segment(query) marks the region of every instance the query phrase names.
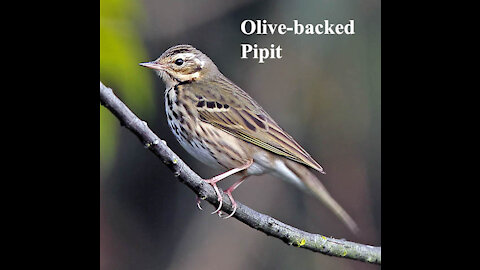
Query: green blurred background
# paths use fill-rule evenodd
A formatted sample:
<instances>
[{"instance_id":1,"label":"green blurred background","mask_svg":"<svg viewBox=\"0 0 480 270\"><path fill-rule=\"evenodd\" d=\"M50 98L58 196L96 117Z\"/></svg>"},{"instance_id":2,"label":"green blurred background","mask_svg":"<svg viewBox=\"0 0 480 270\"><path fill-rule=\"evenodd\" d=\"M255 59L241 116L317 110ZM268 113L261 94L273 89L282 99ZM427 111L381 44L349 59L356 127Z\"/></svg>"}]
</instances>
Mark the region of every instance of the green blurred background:
<instances>
[{"instance_id":1,"label":"green blurred background","mask_svg":"<svg viewBox=\"0 0 480 270\"><path fill-rule=\"evenodd\" d=\"M233 193L236 199L252 208L304 230L373 245L381 245L380 206L380 145L381 53L380 0L358 1L347 0L331 1L234 1L211 0L206 1L100 0L100 79L108 86L176 152L202 177L207 178L219 173L203 166L180 147L167 126L163 102L164 84L151 70L140 67L138 63L153 60L171 46L179 44L190 44L207 54L225 75L254 97L283 128L293 136L324 168L327 174L320 177L327 188L360 226L359 236L352 235L335 216L318 201L288 184L269 176L251 177ZM282 242L250 228L234 219L223 220L209 213L213 207L203 203L205 211L196 209L194 193L175 179L170 171L152 154L104 108L100 105L100 269L256 269L376 269L380 266L326 256L286 245ZM244 19L265 19L272 23L292 24L295 18L302 23L320 23L327 19L334 23L345 23L354 18L356 34L351 36L299 35L244 35L239 28ZM255 59L240 60L240 43L256 43L261 47L269 47L272 43L283 48L281 60L267 60L265 64L258 64ZM228 179L219 185L226 188L234 179Z\"/></svg>"}]
</instances>

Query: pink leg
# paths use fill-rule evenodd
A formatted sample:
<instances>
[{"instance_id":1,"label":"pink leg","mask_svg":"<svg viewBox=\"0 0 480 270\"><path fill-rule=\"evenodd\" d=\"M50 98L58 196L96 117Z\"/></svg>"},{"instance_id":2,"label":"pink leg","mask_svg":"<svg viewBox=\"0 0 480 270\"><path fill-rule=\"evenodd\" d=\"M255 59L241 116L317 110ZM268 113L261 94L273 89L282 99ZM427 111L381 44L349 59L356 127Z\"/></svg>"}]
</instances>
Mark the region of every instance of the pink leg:
<instances>
[{"instance_id":1,"label":"pink leg","mask_svg":"<svg viewBox=\"0 0 480 270\"><path fill-rule=\"evenodd\" d=\"M232 194L231 193L245 180L248 176L248 175L243 177L236 182L226 190L224 191L230 199L232 203L233 210L231 214L223 218L225 219L229 218L235 214L237 208L237 204L233 198Z\"/></svg>"},{"instance_id":2,"label":"pink leg","mask_svg":"<svg viewBox=\"0 0 480 270\"><path fill-rule=\"evenodd\" d=\"M220 201L218 208L213 212L210 214L214 214L216 213L221 209L223 201L223 199L217 186L216 183L226 178L227 177L244 170L248 168L253 164L253 160L252 160L247 163L247 164L237 168L234 168L228 171L214 177L210 179L205 179L206 182L212 185L215 190L215 191L217 195L219 203ZM202 209L200 205L200 201L198 197L197 200L197 205L202 211Z\"/></svg>"}]
</instances>

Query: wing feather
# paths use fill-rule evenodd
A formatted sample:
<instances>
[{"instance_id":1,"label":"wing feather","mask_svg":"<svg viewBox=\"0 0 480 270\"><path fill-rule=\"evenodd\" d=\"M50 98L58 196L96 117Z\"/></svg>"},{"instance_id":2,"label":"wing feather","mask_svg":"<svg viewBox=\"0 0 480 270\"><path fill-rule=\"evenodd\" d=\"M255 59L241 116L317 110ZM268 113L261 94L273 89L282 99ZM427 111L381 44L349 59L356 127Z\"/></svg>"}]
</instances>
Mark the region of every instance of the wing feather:
<instances>
[{"instance_id":1,"label":"wing feather","mask_svg":"<svg viewBox=\"0 0 480 270\"><path fill-rule=\"evenodd\" d=\"M240 139L258 146L271 152L308 166L318 171L323 172L322 167L287 133L281 129L275 121L245 92L222 75L222 77L208 83L196 82L195 88L185 85L185 90L194 92L196 97L200 96L206 101L201 104L206 104L209 102L214 102L220 104L210 108L205 105L196 107L201 120L214 126ZM213 82L217 86L215 90L211 89Z\"/></svg>"}]
</instances>

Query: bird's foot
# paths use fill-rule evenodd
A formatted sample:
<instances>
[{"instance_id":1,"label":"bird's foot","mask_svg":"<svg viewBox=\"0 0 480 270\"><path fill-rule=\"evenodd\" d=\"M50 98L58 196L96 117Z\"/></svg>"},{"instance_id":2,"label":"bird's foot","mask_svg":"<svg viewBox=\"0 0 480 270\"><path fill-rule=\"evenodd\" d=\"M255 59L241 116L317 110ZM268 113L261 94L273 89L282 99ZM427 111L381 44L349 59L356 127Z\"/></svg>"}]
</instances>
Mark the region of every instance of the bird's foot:
<instances>
[{"instance_id":1,"label":"bird's foot","mask_svg":"<svg viewBox=\"0 0 480 270\"><path fill-rule=\"evenodd\" d=\"M240 167L232 169L228 171L214 177L210 179L204 179L205 182L209 184L214 188L219 204L218 208L214 212L210 213L212 214L218 213L221 217L221 210L223 203L223 198L220 192L216 183L229 176L241 171L249 168L253 164L253 160L250 160L248 163ZM234 209L230 215L225 218L231 217L235 213L237 206L231 194L234 189L239 186L242 181L248 177L248 176L244 176L238 181L229 188L226 191L232 203L232 207L234 207ZM200 205L200 198L197 197L197 207L202 210L203 210Z\"/></svg>"},{"instance_id":2,"label":"bird's foot","mask_svg":"<svg viewBox=\"0 0 480 270\"><path fill-rule=\"evenodd\" d=\"M232 187L231 187L224 191L224 192L229 198L232 204L232 206L233 210L232 210L231 214L225 217L222 217L223 219L227 219L233 216L235 213L237 209L237 204L234 199L231 193L233 191ZM221 214L219 212L219 216L221 217Z\"/></svg>"},{"instance_id":3,"label":"bird's foot","mask_svg":"<svg viewBox=\"0 0 480 270\"><path fill-rule=\"evenodd\" d=\"M219 201L219 205L217 209L213 212L210 214L214 214L218 212L219 212L222 207L223 202L223 198L221 195L217 185L215 184L220 180L214 178L206 180L205 181L211 185L214 189L217 195L217 200ZM197 202L197 206L199 205Z\"/></svg>"}]
</instances>

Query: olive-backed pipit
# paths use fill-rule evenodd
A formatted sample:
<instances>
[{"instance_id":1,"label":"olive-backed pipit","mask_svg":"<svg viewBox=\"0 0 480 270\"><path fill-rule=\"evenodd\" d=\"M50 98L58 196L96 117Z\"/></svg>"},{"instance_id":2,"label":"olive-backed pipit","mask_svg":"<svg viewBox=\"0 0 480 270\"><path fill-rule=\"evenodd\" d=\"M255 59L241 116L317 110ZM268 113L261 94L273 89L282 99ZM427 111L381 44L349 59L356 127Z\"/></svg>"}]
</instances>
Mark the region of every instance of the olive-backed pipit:
<instances>
[{"instance_id":1,"label":"olive-backed pipit","mask_svg":"<svg viewBox=\"0 0 480 270\"><path fill-rule=\"evenodd\" d=\"M179 143L193 156L208 165L226 170L226 172L205 181L213 186L218 195L219 207L212 213L220 212L222 199L216 183L234 173L241 178L225 191L232 202L234 210L227 218L235 214L236 204L231 192L250 175L271 174L295 185L303 190L309 191L324 203L353 231L357 231L357 226L353 220L330 195L311 169L324 173L322 168L303 148L272 119L262 107L245 92L222 74L210 58L190 45L178 45L168 49L155 61L139 64L146 67L154 69L166 84L165 105L169 125Z\"/></svg>"}]
</instances>

